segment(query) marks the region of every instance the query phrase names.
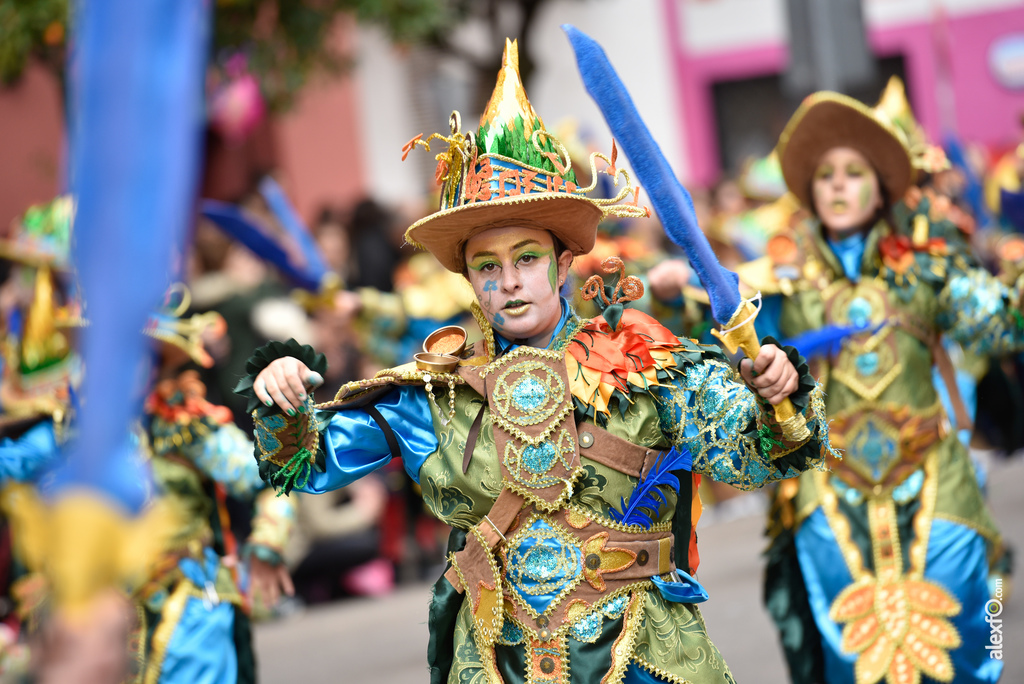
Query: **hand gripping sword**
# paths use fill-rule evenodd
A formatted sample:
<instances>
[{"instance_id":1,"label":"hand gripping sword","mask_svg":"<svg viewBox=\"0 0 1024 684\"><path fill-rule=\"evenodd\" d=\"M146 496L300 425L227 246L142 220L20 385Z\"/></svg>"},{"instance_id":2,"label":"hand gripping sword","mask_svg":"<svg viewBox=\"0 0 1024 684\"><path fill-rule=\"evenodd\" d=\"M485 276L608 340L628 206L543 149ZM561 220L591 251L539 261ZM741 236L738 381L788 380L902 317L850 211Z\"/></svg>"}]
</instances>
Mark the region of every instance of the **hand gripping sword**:
<instances>
[{"instance_id":1,"label":"hand gripping sword","mask_svg":"<svg viewBox=\"0 0 1024 684\"><path fill-rule=\"evenodd\" d=\"M709 296L713 317L724 329L712 332L732 355L741 350L752 360L758 356L760 346L754 326L757 311L752 301L743 299L739 292L737 275L720 264L697 222L691 197L679 181L639 114L628 92L598 43L571 25L562 25L574 49L582 78L588 92L598 105L618 144L629 159L640 185L645 188L669 238L684 251ZM810 437L805 420L788 398L774 408L776 418L788 440L802 441Z\"/></svg>"}]
</instances>

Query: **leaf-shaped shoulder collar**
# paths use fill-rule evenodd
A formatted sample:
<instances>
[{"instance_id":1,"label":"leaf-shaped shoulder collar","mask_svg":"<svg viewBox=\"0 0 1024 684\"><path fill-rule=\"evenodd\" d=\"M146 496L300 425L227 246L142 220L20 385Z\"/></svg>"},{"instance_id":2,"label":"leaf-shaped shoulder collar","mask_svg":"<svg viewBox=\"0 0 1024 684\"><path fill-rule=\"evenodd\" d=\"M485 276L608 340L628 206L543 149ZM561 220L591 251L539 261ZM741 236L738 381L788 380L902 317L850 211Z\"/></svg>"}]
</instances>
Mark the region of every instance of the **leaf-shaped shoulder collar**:
<instances>
[{"instance_id":1,"label":"leaf-shaped shoulder collar","mask_svg":"<svg viewBox=\"0 0 1024 684\"><path fill-rule=\"evenodd\" d=\"M611 398L618 397L623 412L630 401L629 394L636 392L648 392L650 387L662 385L687 362L696 362L709 353L720 357L720 352L715 347L704 347L690 340L681 340L650 316L634 309L625 309L617 329L612 330L608 323L600 316L589 321L566 346L565 354L571 391L579 407L596 418L608 417Z\"/></svg>"}]
</instances>

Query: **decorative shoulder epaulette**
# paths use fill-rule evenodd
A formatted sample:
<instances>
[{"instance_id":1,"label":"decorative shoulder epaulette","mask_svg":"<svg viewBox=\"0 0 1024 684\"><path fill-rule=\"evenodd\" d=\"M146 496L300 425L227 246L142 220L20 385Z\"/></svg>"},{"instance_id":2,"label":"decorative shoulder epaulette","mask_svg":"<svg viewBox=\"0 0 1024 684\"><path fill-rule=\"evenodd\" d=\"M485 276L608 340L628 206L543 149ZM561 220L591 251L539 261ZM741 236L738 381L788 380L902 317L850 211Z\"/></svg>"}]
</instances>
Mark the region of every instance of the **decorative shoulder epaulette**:
<instances>
[{"instance_id":1,"label":"decorative shoulder epaulette","mask_svg":"<svg viewBox=\"0 0 1024 684\"><path fill-rule=\"evenodd\" d=\"M911 299L918 284L922 282L941 287L953 271L965 271L971 267L971 258L964 228L951 220L959 211L947 198L913 188L904 200L895 204L892 209L893 231L881 238L878 244L880 267L879 275L897 290L905 300Z\"/></svg>"},{"instance_id":2,"label":"decorative shoulder epaulette","mask_svg":"<svg viewBox=\"0 0 1024 684\"><path fill-rule=\"evenodd\" d=\"M624 414L632 402L631 395L637 392L649 392L650 388L664 384L686 364L698 363L705 358L725 359L718 348L700 345L691 340L681 340L650 316L634 309L622 310L617 329L613 329L602 315L590 320L564 348L571 391L578 411L605 425L613 399L618 401L620 412Z\"/></svg>"},{"instance_id":3,"label":"decorative shoulder epaulette","mask_svg":"<svg viewBox=\"0 0 1024 684\"><path fill-rule=\"evenodd\" d=\"M213 404L206 399L207 389L196 370L188 370L176 377L160 381L146 400L145 411L150 418L150 433L152 449L155 455L163 455L174 451L187 452L192 445L199 442L218 427L231 421L233 417L230 408Z\"/></svg>"},{"instance_id":4,"label":"decorative shoulder epaulette","mask_svg":"<svg viewBox=\"0 0 1024 684\"><path fill-rule=\"evenodd\" d=\"M394 387L404 385L449 385L449 389L466 383L457 370L450 372L443 372L417 367L417 362L409 363L380 371L372 378L350 382L339 388L332 401L317 405L317 409L328 410L359 407L371 402ZM467 348L461 355L458 368L477 367L487 364L488 358L484 342L478 341Z\"/></svg>"}]
</instances>

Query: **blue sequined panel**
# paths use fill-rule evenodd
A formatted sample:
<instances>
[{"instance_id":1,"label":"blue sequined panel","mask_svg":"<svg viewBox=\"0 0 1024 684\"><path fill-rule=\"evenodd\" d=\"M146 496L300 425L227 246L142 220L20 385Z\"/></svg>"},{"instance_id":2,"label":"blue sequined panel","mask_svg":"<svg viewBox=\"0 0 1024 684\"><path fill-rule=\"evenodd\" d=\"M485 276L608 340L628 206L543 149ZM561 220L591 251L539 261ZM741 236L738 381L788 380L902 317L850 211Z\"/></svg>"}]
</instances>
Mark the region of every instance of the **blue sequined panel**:
<instances>
[{"instance_id":1,"label":"blue sequined panel","mask_svg":"<svg viewBox=\"0 0 1024 684\"><path fill-rule=\"evenodd\" d=\"M521 600L539 614L544 613L558 603L561 598L582 580L582 553L576 544L575 538L562 528L541 517L536 517L509 540L508 549L505 555L507 577L514 592Z\"/></svg>"},{"instance_id":2,"label":"blue sequined panel","mask_svg":"<svg viewBox=\"0 0 1024 684\"><path fill-rule=\"evenodd\" d=\"M859 506L864 500L864 495L858 490L848 485L836 476L832 475L829 479L830 483L835 490L837 495L843 498L849 504L853 506Z\"/></svg>"},{"instance_id":3,"label":"blue sequined panel","mask_svg":"<svg viewBox=\"0 0 1024 684\"><path fill-rule=\"evenodd\" d=\"M603 605L602 610L606 617L613 619L619 617L623 612L629 600L629 595L622 595Z\"/></svg>"},{"instance_id":4,"label":"blue sequined panel","mask_svg":"<svg viewBox=\"0 0 1024 684\"><path fill-rule=\"evenodd\" d=\"M856 369L859 375L864 376L873 376L878 372L879 366L879 356L877 352L867 352L856 357L855 362Z\"/></svg>"},{"instance_id":5,"label":"blue sequined panel","mask_svg":"<svg viewBox=\"0 0 1024 684\"><path fill-rule=\"evenodd\" d=\"M521 412L528 413L536 410L544 405L548 398L548 394L546 389L540 381L531 375L526 375L513 385L512 392L512 398L515 405Z\"/></svg>"},{"instance_id":6,"label":"blue sequined panel","mask_svg":"<svg viewBox=\"0 0 1024 684\"><path fill-rule=\"evenodd\" d=\"M847 311L847 316L849 321L852 326L862 328L866 327L871 323L872 307L870 303L863 297L856 297L850 301Z\"/></svg>"},{"instance_id":7,"label":"blue sequined panel","mask_svg":"<svg viewBox=\"0 0 1024 684\"><path fill-rule=\"evenodd\" d=\"M906 478L905 480L894 488L892 495L894 500L899 504L905 504L917 497L923 486L925 477L923 470L919 469Z\"/></svg>"},{"instance_id":8,"label":"blue sequined panel","mask_svg":"<svg viewBox=\"0 0 1024 684\"><path fill-rule=\"evenodd\" d=\"M552 468L559 463L567 470L571 469L571 462L575 456L576 442L568 431L563 429L537 445L524 445L521 450L513 441L507 441L503 461L518 484L532 488L544 488L564 482L557 474L549 474Z\"/></svg>"},{"instance_id":9,"label":"blue sequined panel","mask_svg":"<svg viewBox=\"0 0 1024 684\"><path fill-rule=\"evenodd\" d=\"M899 458L898 447L895 440L883 432L876 424L874 420L868 420L849 440L849 448L844 456L853 459L860 464L867 467L874 479L879 482Z\"/></svg>"}]
</instances>

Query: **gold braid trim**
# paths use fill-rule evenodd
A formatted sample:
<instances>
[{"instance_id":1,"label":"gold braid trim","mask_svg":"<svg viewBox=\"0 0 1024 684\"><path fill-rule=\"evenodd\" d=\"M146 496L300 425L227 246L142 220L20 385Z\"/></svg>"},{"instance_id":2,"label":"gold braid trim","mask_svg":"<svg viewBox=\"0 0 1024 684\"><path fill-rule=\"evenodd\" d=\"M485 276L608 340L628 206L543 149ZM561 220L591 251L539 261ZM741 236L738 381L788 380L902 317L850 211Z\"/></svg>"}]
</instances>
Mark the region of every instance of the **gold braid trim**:
<instances>
[{"instance_id":1,"label":"gold braid trim","mask_svg":"<svg viewBox=\"0 0 1024 684\"><path fill-rule=\"evenodd\" d=\"M607 528L628 533L641 534L656 532L672 532L672 520L659 522L650 527L639 525L625 525L577 503L569 503L564 509L569 512L586 517L589 523L594 522ZM576 529L583 529L587 526L578 527L567 519L568 524Z\"/></svg>"},{"instance_id":2,"label":"gold braid trim","mask_svg":"<svg viewBox=\"0 0 1024 684\"><path fill-rule=\"evenodd\" d=\"M188 581L182 581L167 600L161 612L161 620L154 633L150 652L151 654L143 680L144 684L159 684L167 649L174 632L180 621L188 600L192 596L191 585Z\"/></svg>"},{"instance_id":3,"label":"gold braid trim","mask_svg":"<svg viewBox=\"0 0 1024 684\"><path fill-rule=\"evenodd\" d=\"M915 579L922 579L924 574L928 543L936 504L939 481L939 462L937 450L933 450L926 458L924 465L925 480L920 495L921 506L914 518L913 522L915 537L911 543L909 556L910 566L908 576Z\"/></svg>"},{"instance_id":4,"label":"gold braid trim","mask_svg":"<svg viewBox=\"0 0 1024 684\"><path fill-rule=\"evenodd\" d=\"M623 629L613 645L611 653L612 665L609 671L602 679L600 684L621 684L626 670L634 652L637 634L644 621L643 608L647 593L638 591L634 594L625 610L624 615Z\"/></svg>"},{"instance_id":5,"label":"gold braid trim","mask_svg":"<svg viewBox=\"0 0 1024 684\"><path fill-rule=\"evenodd\" d=\"M632 661L651 674L663 679L671 684L694 684L689 680L685 679L649 663L639 656L634 655Z\"/></svg>"},{"instance_id":6,"label":"gold braid trim","mask_svg":"<svg viewBox=\"0 0 1024 684\"><path fill-rule=\"evenodd\" d=\"M496 355L496 351L493 330L482 309L478 303L474 300L470 308L471 312L479 327L482 333L486 351L487 362L492 361Z\"/></svg>"}]
</instances>

